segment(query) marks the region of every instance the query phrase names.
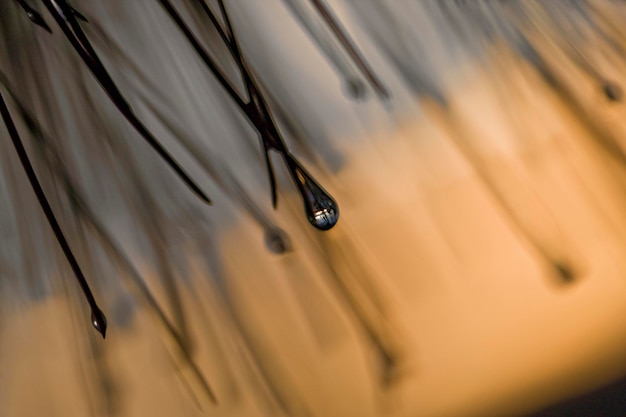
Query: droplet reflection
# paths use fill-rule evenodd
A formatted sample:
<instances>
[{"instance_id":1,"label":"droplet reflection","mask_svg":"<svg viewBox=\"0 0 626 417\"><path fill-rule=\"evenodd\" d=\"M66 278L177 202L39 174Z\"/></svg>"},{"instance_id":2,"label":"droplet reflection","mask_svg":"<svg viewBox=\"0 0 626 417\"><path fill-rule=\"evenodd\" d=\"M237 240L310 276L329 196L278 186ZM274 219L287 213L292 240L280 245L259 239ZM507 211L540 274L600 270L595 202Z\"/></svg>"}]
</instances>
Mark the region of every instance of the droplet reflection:
<instances>
[{"instance_id":1,"label":"droplet reflection","mask_svg":"<svg viewBox=\"0 0 626 417\"><path fill-rule=\"evenodd\" d=\"M334 226L337 223L339 215L336 205L335 207L327 207L319 210L315 212L313 216L309 216L309 222L315 227L323 231L328 230Z\"/></svg>"},{"instance_id":2,"label":"droplet reflection","mask_svg":"<svg viewBox=\"0 0 626 417\"><path fill-rule=\"evenodd\" d=\"M329 230L337 224L339 217L339 208L335 201L315 180L299 163L292 155L286 153L285 158L291 174L295 181L302 197L307 218L310 224L316 228L323 231Z\"/></svg>"},{"instance_id":3,"label":"droplet reflection","mask_svg":"<svg viewBox=\"0 0 626 417\"><path fill-rule=\"evenodd\" d=\"M94 327L102 336L104 338L106 337L107 323L106 317L102 311L96 308L91 311L91 322Z\"/></svg>"}]
</instances>

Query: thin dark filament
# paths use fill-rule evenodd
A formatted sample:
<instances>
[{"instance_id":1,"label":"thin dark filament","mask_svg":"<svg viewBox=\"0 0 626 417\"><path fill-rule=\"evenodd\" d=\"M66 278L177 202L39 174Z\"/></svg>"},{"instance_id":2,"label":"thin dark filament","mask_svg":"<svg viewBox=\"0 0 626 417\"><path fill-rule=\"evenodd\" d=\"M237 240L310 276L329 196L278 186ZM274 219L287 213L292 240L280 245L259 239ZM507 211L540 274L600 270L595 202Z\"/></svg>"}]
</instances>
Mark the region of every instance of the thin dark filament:
<instances>
[{"instance_id":1,"label":"thin dark filament","mask_svg":"<svg viewBox=\"0 0 626 417\"><path fill-rule=\"evenodd\" d=\"M307 192L301 181L297 172L299 170L304 170L301 166L290 153L275 125L271 114L254 80L247 69L227 11L224 4L223 0L218 0L218 4L225 21L229 37L231 41L229 48L242 73L250 101L248 105L247 114L251 116L254 124L261 137L264 148L264 154L269 177L272 196L272 203L275 208L277 203L276 180L269 156L269 150L272 149L280 153L283 157L290 173L301 194L304 196Z\"/></svg>"},{"instance_id":2,"label":"thin dark filament","mask_svg":"<svg viewBox=\"0 0 626 417\"><path fill-rule=\"evenodd\" d=\"M223 32L222 38L228 40L227 45L232 56L239 68L247 90L250 102L246 103L226 78L215 62L202 46L178 13L168 0L158 0L186 37L194 49L249 120L262 138L272 191L272 202L276 206L276 194L275 179L268 154L269 150L274 150L283 155L291 174L299 189L302 188L300 182L291 162L295 158L290 153L273 121L271 114L250 73L247 69L226 10L222 1L218 2L227 27L227 33L222 29L214 14L206 4L204 8L219 32Z\"/></svg>"},{"instance_id":3,"label":"thin dark filament","mask_svg":"<svg viewBox=\"0 0 626 417\"><path fill-rule=\"evenodd\" d=\"M238 41L235 36L233 28L228 14L224 4L222 0L218 0L218 5L221 13L225 22L228 35L231 41L232 46L232 50L234 51L237 56L237 60L241 63L241 55L239 46Z\"/></svg>"},{"instance_id":4,"label":"thin dark filament","mask_svg":"<svg viewBox=\"0 0 626 417\"><path fill-rule=\"evenodd\" d=\"M229 16L222 0L218 0L218 4L222 15L226 25L227 34L219 25L215 16L207 6L205 10L218 31L223 33L223 38L228 45L230 52L240 71L245 84L249 99L249 102L243 110L255 127L260 135L264 150L264 156L270 184L271 198L273 207L277 207L277 194L276 179L269 155L269 151L273 149L284 155L287 153L287 149L272 121L271 116L254 82L247 69L240 50L239 44L234 32ZM200 1L206 6L204 0Z\"/></svg>"},{"instance_id":5,"label":"thin dark filament","mask_svg":"<svg viewBox=\"0 0 626 417\"><path fill-rule=\"evenodd\" d=\"M245 112L247 105L240 95L236 91L229 80L227 78L211 56L206 51L197 39L172 5L168 0L158 0L159 2L183 33L201 59L209 68L218 81L241 110Z\"/></svg>"},{"instance_id":6,"label":"thin dark filament","mask_svg":"<svg viewBox=\"0 0 626 417\"><path fill-rule=\"evenodd\" d=\"M246 89L249 96L249 102L245 111L249 116L253 118L253 123L261 135L263 140L271 148L279 152L283 153L287 152L287 148L274 124L269 110L254 80L246 66L240 47L227 11L224 4L223 0L218 0L218 4L226 25L227 31L227 35L230 40L230 51L239 68L245 83Z\"/></svg>"},{"instance_id":7,"label":"thin dark filament","mask_svg":"<svg viewBox=\"0 0 626 417\"><path fill-rule=\"evenodd\" d=\"M31 164L26 151L20 138L2 94L0 92L0 112L8 131L23 168L25 172L42 209L66 258L71 267L89 305L93 314L102 315L88 284L76 259L66 239L41 186L34 170ZM94 322L94 325L104 338L106 333L106 323L99 323L98 327Z\"/></svg>"},{"instance_id":8,"label":"thin dark filament","mask_svg":"<svg viewBox=\"0 0 626 417\"><path fill-rule=\"evenodd\" d=\"M224 192L229 193L231 197L236 198L242 203L253 218L267 231L275 231L280 230L253 202L245 192L240 184L234 178L230 173L224 173L218 174L212 167L210 162L203 157L198 159L199 164L215 179ZM171 120L162 112L146 97L142 97L142 101L146 106L160 122L162 126L174 136L181 138L185 137L189 134L182 127ZM198 155L201 153L196 148L192 146L190 140L185 140L181 142L192 154ZM225 176L229 179L225 181L221 176Z\"/></svg>"},{"instance_id":9,"label":"thin dark filament","mask_svg":"<svg viewBox=\"0 0 626 417\"><path fill-rule=\"evenodd\" d=\"M52 148L50 142L39 125L25 108L19 103L20 111L23 118L28 121L31 131L38 138L38 143L49 151L44 153L44 159L48 164L52 172L58 176L64 187L67 195L71 196L70 201L73 209L84 222L91 228L105 250L124 272L123 276L129 278L129 283L142 301L146 303L152 311L155 317L174 344L183 361L190 369L204 391L213 403L218 403L215 394L197 365L194 361L184 339L174 324L170 321L138 271L119 245L89 207L84 198L60 162L58 156Z\"/></svg>"},{"instance_id":10,"label":"thin dark filament","mask_svg":"<svg viewBox=\"0 0 626 417\"><path fill-rule=\"evenodd\" d=\"M48 9L73 47L91 71L103 88L111 100L127 120L158 154L174 171L189 188L201 199L208 204L212 204L207 196L150 132L137 117L109 75L81 28L68 6L61 1L61 7L65 9L64 16L60 15L50 0L43 0L45 5Z\"/></svg>"},{"instance_id":11,"label":"thin dark filament","mask_svg":"<svg viewBox=\"0 0 626 417\"><path fill-rule=\"evenodd\" d=\"M211 56L204 48L181 17L180 15L168 0L158 0L159 2L183 33L201 59L206 64L218 81L257 130L262 135L269 129L263 118L264 116L259 115L258 106L253 103L255 99L259 100L261 96L250 97L250 102L246 103L242 96L238 93ZM257 91L255 86L249 73L246 69L236 41L232 32L224 32L216 18L208 6L204 4L204 9L211 19L217 30L222 33L221 37L226 40L226 44L233 58L240 69L248 92L251 90ZM284 148L284 144L277 144L275 140L271 140L272 144L270 148L277 150ZM225 19L230 29L230 24L225 14Z\"/></svg>"},{"instance_id":12,"label":"thin dark filament","mask_svg":"<svg viewBox=\"0 0 626 417\"><path fill-rule=\"evenodd\" d=\"M208 16L215 28L223 42L232 50L231 39L230 35L227 35L220 23L211 9L207 4L205 0L198 0L202 9L203 9Z\"/></svg>"},{"instance_id":13,"label":"thin dark filament","mask_svg":"<svg viewBox=\"0 0 626 417\"><path fill-rule=\"evenodd\" d=\"M227 13L224 16L229 32L224 32L215 16L206 4L204 8L219 32L223 32L221 37L227 40L226 44L232 56L240 70L250 97L250 101L246 103L239 93L233 87L215 61L199 42L179 14L168 0L158 0L185 36L202 60L206 64L222 86L255 128L262 136L265 141L269 141L268 148L281 152L286 152L286 147L271 120L270 114L249 72L246 68L237 42L231 27ZM226 13L221 2L220 7L223 13Z\"/></svg>"},{"instance_id":14,"label":"thin dark filament","mask_svg":"<svg viewBox=\"0 0 626 417\"><path fill-rule=\"evenodd\" d=\"M146 77L142 69L137 66L130 57L125 54L113 39L109 37L103 29L99 27L97 23L92 21L88 27L102 47L109 50L126 67L124 71L125 75L130 71L142 85L144 91L149 91L161 104L167 107L165 113L159 110L157 106L144 94L140 92L140 99L173 137L177 137L180 143L215 180L223 187L223 191L230 192L236 190L232 195L236 195L252 216L266 231L278 231L277 227L253 202L242 189L240 184L228 173L228 187L204 156L204 152L195 146L186 138L189 134L181 125L174 122L165 114L175 113L169 104L167 98L160 93L160 89ZM0 71L0 82L2 82L2 75Z\"/></svg>"},{"instance_id":15,"label":"thin dark filament","mask_svg":"<svg viewBox=\"0 0 626 417\"><path fill-rule=\"evenodd\" d=\"M59 176L67 194L71 196L70 202L74 210L86 223L92 230L104 249L123 271L125 276L130 280L129 284L139 296L142 301L147 304L160 324L175 346L183 362L190 370L212 403L218 403L213 390L195 362L185 340L174 324L170 321L138 271L116 241L112 237L90 208L67 172L63 169L63 165L59 163L59 156L50 148L50 142L44 135L42 129L24 107L20 103L20 111L25 120L29 120L29 126L38 139L38 143L49 150L44 157L54 174ZM54 159L54 164L50 159Z\"/></svg>"},{"instance_id":16,"label":"thin dark filament","mask_svg":"<svg viewBox=\"0 0 626 417\"><path fill-rule=\"evenodd\" d=\"M381 97L386 99L390 97L390 94L386 88L371 69L353 42L329 9L319 0L310 0L313 5L335 35L358 68Z\"/></svg>"},{"instance_id":17,"label":"thin dark filament","mask_svg":"<svg viewBox=\"0 0 626 417\"><path fill-rule=\"evenodd\" d=\"M201 392L213 404L217 404L217 397L213 390L199 368L194 362L190 348L189 338L183 322L176 326L166 317L147 287L130 262L128 258L124 256L123 260L124 264L131 268L133 279L144 293L151 305L156 307L155 312L174 343L182 361L186 364ZM146 191L146 185L142 176L136 168L136 164L131 154L120 147L110 143L117 154L122 166L126 171L120 185L127 182L126 178L130 178L132 191L126 190L123 194L127 202L137 215L141 215L140 205L151 213L155 207L153 200ZM157 252L157 256L163 258L163 252L159 256L158 243L164 239L159 233L155 234L148 229L156 225L157 229L161 223L155 216L150 216L150 219L142 219L142 223L150 236L150 240ZM183 384L196 401L197 406L202 409L202 403L189 382L183 379ZM179 298L172 291L174 284L167 271L162 271L169 282L167 292L170 300ZM171 301L172 307L175 311L176 320L180 321L182 304L178 301ZM124 142L119 144L124 147Z\"/></svg>"},{"instance_id":18,"label":"thin dark filament","mask_svg":"<svg viewBox=\"0 0 626 417\"><path fill-rule=\"evenodd\" d=\"M50 28L42 17L37 11L27 4L25 0L15 0L18 4L24 11L29 19L35 24L43 28L50 33L52 33Z\"/></svg>"},{"instance_id":19,"label":"thin dark filament","mask_svg":"<svg viewBox=\"0 0 626 417\"><path fill-rule=\"evenodd\" d=\"M267 136L263 133L268 129L261 122L258 112L254 111L250 103L247 103L236 90L212 57L205 49L179 14L169 0L158 0L161 5L183 33L200 58L205 64L216 78L220 84L239 108L262 136ZM226 17L228 29L228 34L224 31L216 17L209 7L204 1L200 1L202 8L209 17L239 67L248 91L250 91L250 80L244 67L240 55L239 50L233 35L230 29L230 24ZM276 182L268 153L271 146L268 146L268 138L263 137L265 159L269 177L272 196L272 202L275 207L277 202Z\"/></svg>"},{"instance_id":20,"label":"thin dark filament","mask_svg":"<svg viewBox=\"0 0 626 417\"><path fill-rule=\"evenodd\" d=\"M343 295L345 301L354 312L357 319L382 360L383 370L382 380L386 384L394 382L394 377L398 376L398 369L402 360L401 347L392 336L393 332L387 327L388 318L382 301L377 297L377 293L367 281L367 273L363 273L363 268L353 275L345 276L339 271L337 263L351 258L343 253L342 245L333 244L333 241L320 236L320 246L337 290ZM352 276L358 280L351 280L345 278ZM365 295L358 296L359 292Z\"/></svg>"},{"instance_id":21,"label":"thin dark filament","mask_svg":"<svg viewBox=\"0 0 626 417\"><path fill-rule=\"evenodd\" d=\"M183 337L174 325L170 321L145 282L130 260L93 212L61 162L57 152L40 125L31 113L21 102L15 94L4 74L0 70L0 82L5 88L15 103L19 113L33 136L44 159L53 174L57 176L64 188L72 208L91 228L109 255L125 273L122 275L129 278L130 284L144 302L149 306L166 333L173 342L184 364L188 366L200 386L212 403L217 403L215 393L194 361L191 353Z\"/></svg>"},{"instance_id":22,"label":"thin dark filament","mask_svg":"<svg viewBox=\"0 0 626 417\"><path fill-rule=\"evenodd\" d=\"M223 0L217 0L226 24L231 43L229 48L241 71L250 100L247 111L261 137L265 153L265 159L270 179L273 207L277 206L277 197L274 174L269 157L269 150L271 149L281 154L293 180L309 210L313 209L313 205L317 205L318 198L326 197L323 189L288 150L275 124L271 113L253 78L247 68L225 6ZM336 202L328 195L334 206ZM317 189L316 195L313 191L313 187ZM321 230L328 230L327 226Z\"/></svg>"},{"instance_id":23,"label":"thin dark filament","mask_svg":"<svg viewBox=\"0 0 626 417\"><path fill-rule=\"evenodd\" d=\"M239 68L246 87L249 98L249 103L244 111L256 128L262 140L267 167L270 179L273 207L277 206L277 197L274 174L269 157L269 150L273 150L281 154L293 180L303 199L309 222L319 229L326 230L334 226L336 220L321 226L317 221L313 221L314 211L319 210L322 201L333 206L332 211L336 214L336 203L303 167L289 151L276 126L272 115L242 56L240 47L223 0L218 0L218 4L224 20L230 41L229 49Z\"/></svg>"}]
</instances>

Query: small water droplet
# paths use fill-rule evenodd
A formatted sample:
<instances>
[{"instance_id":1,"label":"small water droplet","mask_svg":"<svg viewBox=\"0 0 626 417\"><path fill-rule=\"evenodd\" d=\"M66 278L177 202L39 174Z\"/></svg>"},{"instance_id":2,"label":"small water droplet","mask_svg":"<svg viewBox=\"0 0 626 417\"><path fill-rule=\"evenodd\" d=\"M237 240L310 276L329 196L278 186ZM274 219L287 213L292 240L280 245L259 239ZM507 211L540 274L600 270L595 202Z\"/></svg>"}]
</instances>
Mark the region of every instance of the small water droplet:
<instances>
[{"instance_id":1,"label":"small water droplet","mask_svg":"<svg viewBox=\"0 0 626 417\"><path fill-rule=\"evenodd\" d=\"M25 9L27 17L28 17L30 21L39 26L43 28L50 33L52 33L51 29L50 28L40 14L36 12L32 9L28 8L29 9Z\"/></svg>"},{"instance_id":2,"label":"small water droplet","mask_svg":"<svg viewBox=\"0 0 626 417\"><path fill-rule=\"evenodd\" d=\"M106 317L103 312L97 308L92 309L91 316L91 322L94 327L102 336L104 338L106 337L107 321Z\"/></svg>"},{"instance_id":3,"label":"small water droplet","mask_svg":"<svg viewBox=\"0 0 626 417\"><path fill-rule=\"evenodd\" d=\"M556 272L562 283L567 284L571 283L577 280L576 274L572 268L566 263L560 262L553 262L553 266Z\"/></svg>"},{"instance_id":4,"label":"small water droplet","mask_svg":"<svg viewBox=\"0 0 626 417\"><path fill-rule=\"evenodd\" d=\"M368 91L366 86L364 82L357 78L351 78L344 81L344 89L347 95L351 98L355 100L364 100L367 96Z\"/></svg>"},{"instance_id":5,"label":"small water droplet","mask_svg":"<svg viewBox=\"0 0 626 417\"><path fill-rule=\"evenodd\" d=\"M289 237L283 230L276 228L266 229L264 236L265 238L265 242L270 252L277 254L283 254L291 251L291 242Z\"/></svg>"},{"instance_id":6,"label":"small water droplet","mask_svg":"<svg viewBox=\"0 0 626 417\"><path fill-rule=\"evenodd\" d=\"M620 86L614 83L608 81L603 84L603 91L605 95L609 100L613 102L617 102L621 101L623 94L622 90Z\"/></svg>"}]
</instances>

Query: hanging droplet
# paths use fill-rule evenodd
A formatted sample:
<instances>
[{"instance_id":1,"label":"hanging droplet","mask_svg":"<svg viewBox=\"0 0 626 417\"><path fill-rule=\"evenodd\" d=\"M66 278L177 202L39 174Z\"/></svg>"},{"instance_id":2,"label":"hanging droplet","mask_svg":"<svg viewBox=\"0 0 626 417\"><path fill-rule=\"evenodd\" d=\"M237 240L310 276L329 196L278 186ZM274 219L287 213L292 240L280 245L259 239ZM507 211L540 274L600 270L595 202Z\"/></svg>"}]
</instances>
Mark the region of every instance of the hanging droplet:
<instances>
[{"instance_id":1,"label":"hanging droplet","mask_svg":"<svg viewBox=\"0 0 626 417\"><path fill-rule=\"evenodd\" d=\"M104 338L106 337L107 323L106 317L102 311L95 307L91 312L91 320L94 327L102 336Z\"/></svg>"},{"instance_id":2,"label":"hanging droplet","mask_svg":"<svg viewBox=\"0 0 626 417\"><path fill-rule=\"evenodd\" d=\"M314 211L312 215L309 214L308 217L309 222L315 227L321 230L325 231L330 229L337 223L339 215L335 202L331 200L330 202L333 206L324 207Z\"/></svg>"},{"instance_id":3,"label":"hanging droplet","mask_svg":"<svg viewBox=\"0 0 626 417\"><path fill-rule=\"evenodd\" d=\"M297 185L303 200L305 210L309 223L316 228L323 231L328 230L335 226L339 218L339 210L336 202L290 154L285 154L284 156L292 176Z\"/></svg>"},{"instance_id":4,"label":"hanging droplet","mask_svg":"<svg viewBox=\"0 0 626 417\"><path fill-rule=\"evenodd\" d=\"M276 228L272 228L270 229L266 229L264 235L266 245L270 252L277 254L283 254L291 251L292 245L289 237L283 230Z\"/></svg>"},{"instance_id":5,"label":"hanging droplet","mask_svg":"<svg viewBox=\"0 0 626 417\"><path fill-rule=\"evenodd\" d=\"M609 81L607 81L603 84L602 88L605 95L609 100L613 102L617 102L621 101L623 94L621 87L618 85Z\"/></svg>"},{"instance_id":6,"label":"hanging droplet","mask_svg":"<svg viewBox=\"0 0 626 417\"><path fill-rule=\"evenodd\" d=\"M50 28L45 21L41 15L31 7L23 0L18 0L18 4L22 7L30 21L41 27L50 33L52 33Z\"/></svg>"},{"instance_id":7,"label":"hanging droplet","mask_svg":"<svg viewBox=\"0 0 626 417\"><path fill-rule=\"evenodd\" d=\"M30 10L26 12L29 19L35 24L43 28L50 33L52 33L51 29L50 28L45 21L41 16L41 15L31 10Z\"/></svg>"},{"instance_id":8,"label":"hanging droplet","mask_svg":"<svg viewBox=\"0 0 626 417\"><path fill-rule=\"evenodd\" d=\"M553 262L553 267L561 283L565 284L569 284L575 282L577 277L575 271L567 263L563 262Z\"/></svg>"},{"instance_id":9,"label":"hanging droplet","mask_svg":"<svg viewBox=\"0 0 626 417\"><path fill-rule=\"evenodd\" d=\"M366 85L361 79L346 79L344 82L344 89L346 93L351 99L358 100L364 100L367 96L367 89Z\"/></svg>"}]
</instances>

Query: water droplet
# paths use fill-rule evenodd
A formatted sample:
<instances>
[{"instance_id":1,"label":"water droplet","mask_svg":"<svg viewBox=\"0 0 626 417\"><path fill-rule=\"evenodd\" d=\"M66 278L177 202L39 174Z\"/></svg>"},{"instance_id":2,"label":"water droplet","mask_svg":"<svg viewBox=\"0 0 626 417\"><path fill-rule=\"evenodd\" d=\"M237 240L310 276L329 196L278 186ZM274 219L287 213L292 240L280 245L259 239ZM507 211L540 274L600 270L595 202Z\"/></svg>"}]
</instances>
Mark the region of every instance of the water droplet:
<instances>
[{"instance_id":1,"label":"water droplet","mask_svg":"<svg viewBox=\"0 0 626 417\"><path fill-rule=\"evenodd\" d=\"M292 245L289 237L283 230L276 228L266 229L264 236L266 245L268 247L269 251L275 254L283 254L291 251Z\"/></svg>"},{"instance_id":2,"label":"water droplet","mask_svg":"<svg viewBox=\"0 0 626 417\"><path fill-rule=\"evenodd\" d=\"M309 223L319 230L326 231L335 226L339 218L339 209L337 203L291 155L287 154L285 157L292 176L295 180L303 200L305 210Z\"/></svg>"},{"instance_id":3,"label":"water droplet","mask_svg":"<svg viewBox=\"0 0 626 417\"><path fill-rule=\"evenodd\" d=\"M43 28L50 33L52 33L50 28L40 14L33 9L25 2L20 0L18 3L24 10L27 16L34 24L39 26Z\"/></svg>"},{"instance_id":4,"label":"water droplet","mask_svg":"<svg viewBox=\"0 0 626 417\"><path fill-rule=\"evenodd\" d=\"M367 96L368 91L366 86L364 82L359 79L352 78L344 80L344 88L347 95L351 98L355 100L364 100Z\"/></svg>"},{"instance_id":5,"label":"water droplet","mask_svg":"<svg viewBox=\"0 0 626 417\"><path fill-rule=\"evenodd\" d=\"M311 224L318 229L325 231L330 229L337 223L339 215L338 211L336 207L325 207L320 209L313 212L313 215L308 215L308 219Z\"/></svg>"},{"instance_id":6,"label":"water droplet","mask_svg":"<svg viewBox=\"0 0 626 417\"><path fill-rule=\"evenodd\" d=\"M102 336L104 338L106 337L107 321L106 317L102 311L95 307L91 313L91 320L94 327Z\"/></svg>"},{"instance_id":7,"label":"water droplet","mask_svg":"<svg viewBox=\"0 0 626 417\"><path fill-rule=\"evenodd\" d=\"M623 94L622 90L620 86L614 83L608 81L603 84L603 91L605 95L609 100L613 102L617 102L621 101Z\"/></svg>"},{"instance_id":8,"label":"water droplet","mask_svg":"<svg viewBox=\"0 0 626 417\"><path fill-rule=\"evenodd\" d=\"M567 263L559 262L553 262L553 266L556 272L562 283L567 284L574 282L577 279L576 274L572 268Z\"/></svg>"}]
</instances>

